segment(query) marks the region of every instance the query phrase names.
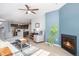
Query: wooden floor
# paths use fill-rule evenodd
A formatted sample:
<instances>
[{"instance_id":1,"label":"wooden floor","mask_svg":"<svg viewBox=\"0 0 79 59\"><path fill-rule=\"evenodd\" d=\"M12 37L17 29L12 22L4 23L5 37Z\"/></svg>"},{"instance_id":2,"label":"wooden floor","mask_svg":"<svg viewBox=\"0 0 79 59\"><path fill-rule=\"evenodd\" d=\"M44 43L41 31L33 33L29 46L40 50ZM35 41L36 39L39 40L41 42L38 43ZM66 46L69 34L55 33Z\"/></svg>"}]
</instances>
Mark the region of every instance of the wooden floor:
<instances>
[{"instance_id":1,"label":"wooden floor","mask_svg":"<svg viewBox=\"0 0 79 59\"><path fill-rule=\"evenodd\" d=\"M50 52L49 56L74 56L62 48L58 46L54 45L53 46L49 46L45 43L44 42L42 43L36 43L32 42L33 45L37 45L39 48L44 50Z\"/></svg>"}]
</instances>

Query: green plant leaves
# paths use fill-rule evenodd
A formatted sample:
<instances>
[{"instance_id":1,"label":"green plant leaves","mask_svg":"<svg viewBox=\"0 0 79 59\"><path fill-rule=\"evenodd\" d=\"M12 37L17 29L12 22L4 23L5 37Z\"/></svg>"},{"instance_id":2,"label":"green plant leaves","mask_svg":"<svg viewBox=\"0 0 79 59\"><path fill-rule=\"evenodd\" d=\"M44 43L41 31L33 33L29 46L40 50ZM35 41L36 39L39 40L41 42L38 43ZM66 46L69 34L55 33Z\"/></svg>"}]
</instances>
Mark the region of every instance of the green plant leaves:
<instances>
[{"instance_id":1,"label":"green plant leaves","mask_svg":"<svg viewBox=\"0 0 79 59\"><path fill-rule=\"evenodd\" d=\"M54 43L56 36L58 32L58 26L56 25L52 25L50 31L48 38L48 42L50 45Z\"/></svg>"}]
</instances>

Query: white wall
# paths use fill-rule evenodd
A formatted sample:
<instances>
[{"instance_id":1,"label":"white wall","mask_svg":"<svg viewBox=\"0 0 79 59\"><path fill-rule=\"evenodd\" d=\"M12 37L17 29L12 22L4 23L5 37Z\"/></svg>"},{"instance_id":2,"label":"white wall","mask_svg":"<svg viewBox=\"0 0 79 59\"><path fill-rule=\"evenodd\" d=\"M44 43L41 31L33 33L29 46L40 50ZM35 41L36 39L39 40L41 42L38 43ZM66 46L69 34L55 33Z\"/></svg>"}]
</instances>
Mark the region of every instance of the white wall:
<instances>
[{"instance_id":1,"label":"white wall","mask_svg":"<svg viewBox=\"0 0 79 59\"><path fill-rule=\"evenodd\" d=\"M37 29L35 27L35 23L40 23L40 28L39 29L43 31L42 37L41 35L42 40L44 40L44 36L45 26L45 15L43 15L45 14L41 15L36 19L32 19L31 30L33 33L33 29Z\"/></svg>"}]
</instances>

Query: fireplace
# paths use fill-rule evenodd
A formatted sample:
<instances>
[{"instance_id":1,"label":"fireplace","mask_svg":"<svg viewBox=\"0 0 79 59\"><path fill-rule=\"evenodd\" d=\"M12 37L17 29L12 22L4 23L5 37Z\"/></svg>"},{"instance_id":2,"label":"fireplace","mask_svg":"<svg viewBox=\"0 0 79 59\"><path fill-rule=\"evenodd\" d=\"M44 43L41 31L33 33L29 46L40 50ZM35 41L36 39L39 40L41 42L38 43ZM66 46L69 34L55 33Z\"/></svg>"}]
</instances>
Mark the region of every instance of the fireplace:
<instances>
[{"instance_id":1,"label":"fireplace","mask_svg":"<svg viewBox=\"0 0 79 59\"><path fill-rule=\"evenodd\" d=\"M72 35L62 34L61 37L61 44L62 48L63 48L69 52L74 55L77 55L77 40L76 42L77 38L77 37Z\"/></svg>"}]
</instances>

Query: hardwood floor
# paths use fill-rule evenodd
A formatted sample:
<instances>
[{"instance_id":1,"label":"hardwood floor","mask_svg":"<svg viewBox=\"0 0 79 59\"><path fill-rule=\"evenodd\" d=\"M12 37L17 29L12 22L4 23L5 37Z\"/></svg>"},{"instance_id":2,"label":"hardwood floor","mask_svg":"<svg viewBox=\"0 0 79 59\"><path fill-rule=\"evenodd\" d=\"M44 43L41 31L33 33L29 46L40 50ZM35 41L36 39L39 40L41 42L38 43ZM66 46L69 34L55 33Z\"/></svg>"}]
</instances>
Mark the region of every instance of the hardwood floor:
<instances>
[{"instance_id":1,"label":"hardwood floor","mask_svg":"<svg viewBox=\"0 0 79 59\"><path fill-rule=\"evenodd\" d=\"M41 43L36 43L32 42L32 45L35 45L41 49L45 50L46 51L50 52L49 56L74 56L62 48L58 46L54 45L52 46L48 46L45 42Z\"/></svg>"}]
</instances>

